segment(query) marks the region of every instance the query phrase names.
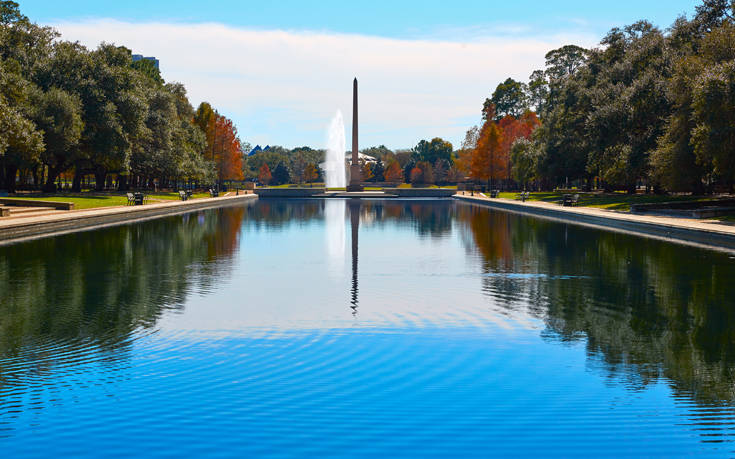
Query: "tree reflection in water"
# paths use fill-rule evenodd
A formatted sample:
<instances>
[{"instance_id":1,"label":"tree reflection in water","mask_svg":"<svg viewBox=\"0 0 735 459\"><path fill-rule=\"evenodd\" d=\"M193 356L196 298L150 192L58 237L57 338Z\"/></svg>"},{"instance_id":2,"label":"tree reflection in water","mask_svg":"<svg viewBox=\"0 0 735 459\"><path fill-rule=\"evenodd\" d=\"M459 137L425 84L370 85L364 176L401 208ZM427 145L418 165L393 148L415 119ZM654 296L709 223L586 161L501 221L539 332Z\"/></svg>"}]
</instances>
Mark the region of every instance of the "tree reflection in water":
<instances>
[{"instance_id":1,"label":"tree reflection in water","mask_svg":"<svg viewBox=\"0 0 735 459\"><path fill-rule=\"evenodd\" d=\"M33 344L56 342L96 346L100 349L118 352L129 344L126 338L134 329L152 327L165 310L180 308L189 293L196 289L207 290L220 278L227 275L231 267L231 257L237 248L245 207L230 207L159 219L141 224L126 225L50 238L0 248L0 290L4 299L0 304L0 356L15 356L26 346L25 352L43 348ZM0 378L8 376L2 371Z\"/></svg>"},{"instance_id":2,"label":"tree reflection in water","mask_svg":"<svg viewBox=\"0 0 735 459\"><path fill-rule=\"evenodd\" d=\"M563 342L585 340L590 364L603 366L609 374L635 390L664 379L670 383L676 395L690 396L703 403L734 403L735 397L735 265L729 255L650 239L568 225L465 205L457 205L456 218L462 225L467 249L481 254L484 288L489 294L508 301L500 303L511 309L525 304L529 313L543 320L547 326L545 337Z\"/></svg>"},{"instance_id":3,"label":"tree reflection in water","mask_svg":"<svg viewBox=\"0 0 735 459\"><path fill-rule=\"evenodd\" d=\"M636 391L661 381L669 384L677 397L704 405L730 406L735 400L735 282L735 264L727 254L520 216L451 201L362 201L344 207L353 231L351 305L358 310L358 230L388 223L408 228L428 240L456 235L463 241L469 263L479 262L484 294L510 314L524 313L545 323L544 338L555 343L585 343L589 365L601 368L610 378ZM74 372L80 361L63 361L57 355L89 355L92 348L99 365L123 365L130 353L133 335L153 330L157 319L169 310L181 309L191 293L215 291L220 280L230 277L243 226L272 232L325 219L325 201L307 200L296 205L291 201L263 200L250 206L226 208L53 238L0 248L0 353L6 366L0 367L0 386L45 385L55 371ZM21 402L12 398L0 399L0 413Z\"/></svg>"}]
</instances>

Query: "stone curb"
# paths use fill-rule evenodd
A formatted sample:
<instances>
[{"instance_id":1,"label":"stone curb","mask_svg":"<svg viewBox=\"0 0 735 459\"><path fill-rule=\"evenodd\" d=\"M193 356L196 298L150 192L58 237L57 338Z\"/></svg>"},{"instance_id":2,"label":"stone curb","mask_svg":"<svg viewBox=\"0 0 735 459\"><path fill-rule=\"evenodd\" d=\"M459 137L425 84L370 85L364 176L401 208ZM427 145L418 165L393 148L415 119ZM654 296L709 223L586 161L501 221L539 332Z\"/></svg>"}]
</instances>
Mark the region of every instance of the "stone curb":
<instances>
[{"instance_id":1,"label":"stone curb","mask_svg":"<svg viewBox=\"0 0 735 459\"><path fill-rule=\"evenodd\" d=\"M651 216L644 216L616 213L599 209L553 207L549 205L530 202L523 203L501 198L493 199L460 195L454 195L455 199L482 205L500 210L536 216L561 222L638 235L679 243L713 249L724 250L730 252L735 250L735 228L723 225L719 228L702 228L693 226L681 221L676 222L670 221L676 219Z\"/></svg>"},{"instance_id":2,"label":"stone curb","mask_svg":"<svg viewBox=\"0 0 735 459\"><path fill-rule=\"evenodd\" d=\"M103 208L74 211L62 214L57 214L4 221L0 221L0 245L79 231L86 231L104 227L137 222L173 215L181 214L199 210L236 205L257 199L257 195L251 194L232 196L216 198L205 198L188 201L177 201L136 206Z\"/></svg>"}]
</instances>

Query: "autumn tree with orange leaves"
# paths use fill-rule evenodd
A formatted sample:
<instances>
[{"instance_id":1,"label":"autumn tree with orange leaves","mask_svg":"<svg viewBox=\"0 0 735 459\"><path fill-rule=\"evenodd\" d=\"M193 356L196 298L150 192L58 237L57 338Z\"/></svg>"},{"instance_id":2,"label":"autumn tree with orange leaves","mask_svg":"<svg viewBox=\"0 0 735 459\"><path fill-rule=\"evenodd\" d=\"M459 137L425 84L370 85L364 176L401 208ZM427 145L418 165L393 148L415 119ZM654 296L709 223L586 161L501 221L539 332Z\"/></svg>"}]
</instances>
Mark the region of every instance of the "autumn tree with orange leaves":
<instances>
[{"instance_id":1,"label":"autumn tree with orange leaves","mask_svg":"<svg viewBox=\"0 0 735 459\"><path fill-rule=\"evenodd\" d=\"M313 184L314 181L318 179L319 173L317 166L312 163L308 163L305 168L304 177L306 182ZM264 166L268 166L265 163Z\"/></svg>"},{"instance_id":2,"label":"autumn tree with orange leaves","mask_svg":"<svg viewBox=\"0 0 735 459\"><path fill-rule=\"evenodd\" d=\"M403 182L403 171L398 161L392 160L394 161L390 161L384 173L385 180L388 182Z\"/></svg>"},{"instance_id":3,"label":"autumn tree with orange leaves","mask_svg":"<svg viewBox=\"0 0 735 459\"><path fill-rule=\"evenodd\" d=\"M508 164L506 168L506 175L504 179L511 180L511 168L512 168L510 152L513 144L520 138L529 139L531 135L540 124L535 112L527 111L518 119L509 115L504 117L497 123L502 132L502 137L501 148L502 152L501 156L508 160Z\"/></svg>"},{"instance_id":4,"label":"autumn tree with orange leaves","mask_svg":"<svg viewBox=\"0 0 735 459\"><path fill-rule=\"evenodd\" d=\"M490 116L481 129L477 145L472 154L470 162L470 177L475 180L488 182L488 186L492 187L492 181L506 178L508 173L509 157L503 153L503 133L496 122Z\"/></svg>"},{"instance_id":5,"label":"autumn tree with orange leaves","mask_svg":"<svg viewBox=\"0 0 735 459\"><path fill-rule=\"evenodd\" d=\"M261 183L266 185L271 181L272 177L272 175L270 169L266 163L265 164L264 162L259 171L258 180Z\"/></svg>"},{"instance_id":6,"label":"autumn tree with orange leaves","mask_svg":"<svg viewBox=\"0 0 735 459\"><path fill-rule=\"evenodd\" d=\"M468 130L468 139L473 134L475 146L470 152L470 157L459 163L469 164L469 174L472 179L480 181L487 181L489 186L492 186L492 181L511 181L511 148L518 139L529 139L540 123L535 113L528 111L518 119L512 116L508 115L496 122L494 106L490 104L485 106L488 115L484 124L478 134Z\"/></svg>"},{"instance_id":7,"label":"autumn tree with orange leaves","mask_svg":"<svg viewBox=\"0 0 735 459\"><path fill-rule=\"evenodd\" d=\"M242 180L243 176L242 169L242 146L233 122L225 116L221 115L207 103L203 102L196 111L194 121L202 130L205 134L207 142L207 147L205 151L205 157L215 165L217 179L219 183L229 180Z\"/></svg>"}]
</instances>

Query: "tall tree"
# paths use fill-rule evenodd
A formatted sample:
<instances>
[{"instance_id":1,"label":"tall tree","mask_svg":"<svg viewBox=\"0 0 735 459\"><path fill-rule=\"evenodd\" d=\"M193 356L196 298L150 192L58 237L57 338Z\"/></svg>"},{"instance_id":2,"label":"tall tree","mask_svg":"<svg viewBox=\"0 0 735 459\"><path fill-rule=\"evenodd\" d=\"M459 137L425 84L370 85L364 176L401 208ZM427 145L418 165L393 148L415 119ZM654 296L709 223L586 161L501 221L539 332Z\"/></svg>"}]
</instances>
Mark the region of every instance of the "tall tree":
<instances>
[{"instance_id":1,"label":"tall tree","mask_svg":"<svg viewBox=\"0 0 735 459\"><path fill-rule=\"evenodd\" d=\"M535 142L523 137L516 139L511 148L511 166L513 179L520 185L523 190L527 190L529 182L535 179L537 175L538 165L538 160L540 156L538 146Z\"/></svg>"},{"instance_id":2,"label":"tall tree","mask_svg":"<svg viewBox=\"0 0 735 459\"><path fill-rule=\"evenodd\" d=\"M707 38L708 43L704 46L715 48L715 52L705 50L705 54L712 58L705 72L699 75L693 87L693 118L696 126L692 132L692 142L699 163L707 166L715 176L726 183L731 192L735 190L735 25L726 24L714 30Z\"/></svg>"},{"instance_id":3,"label":"tall tree","mask_svg":"<svg viewBox=\"0 0 735 459\"><path fill-rule=\"evenodd\" d=\"M401 182L404 176L400 164L395 160L389 162L384 174L385 181L390 182Z\"/></svg>"},{"instance_id":4,"label":"tall tree","mask_svg":"<svg viewBox=\"0 0 735 459\"><path fill-rule=\"evenodd\" d=\"M374 176L373 181L377 182L381 182L385 180L384 174L385 172L385 168L383 160L377 159L375 163L374 163L372 167L372 171Z\"/></svg>"},{"instance_id":5,"label":"tall tree","mask_svg":"<svg viewBox=\"0 0 735 459\"><path fill-rule=\"evenodd\" d=\"M451 143L442 139L437 137L432 139L431 141L422 140L414 147L412 157L415 162L421 161L425 161L433 164L435 162L439 159L451 162L452 158L453 147Z\"/></svg>"},{"instance_id":6,"label":"tall tree","mask_svg":"<svg viewBox=\"0 0 735 459\"><path fill-rule=\"evenodd\" d=\"M242 180L242 158L243 154L240 140L233 122L229 119L221 115L216 117L215 130L217 134L214 138L214 160L217 167L218 180L222 182L226 180Z\"/></svg>"},{"instance_id":7,"label":"tall tree","mask_svg":"<svg viewBox=\"0 0 735 459\"><path fill-rule=\"evenodd\" d=\"M291 178L288 168L286 167L284 163L278 163L278 164L273 171L272 178L273 182L277 185L289 183Z\"/></svg>"},{"instance_id":8,"label":"tall tree","mask_svg":"<svg viewBox=\"0 0 735 459\"><path fill-rule=\"evenodd\" d=\"M589 50L575 45L566 45L562 47L548 52L545 57L546 61L546 67L545 74L548 79L553 80L558 80L566 78L574 74L585 62L588 56Z\"/></svg>"},{"instance_id":9,"label":"tall tree","mask_svg":"<svg viewBox=\"0 0 735 459\"><path fill-rule=\"evenodd\" d=\"M263 163L259 170L258 181L263 184L268 185L272 179L272 175L269 167L267 163Z\"/></svg>"},{"instance_id":10,"label":"tall tree","mask_svg":"<svg viewBox=\"0 0 735 459\"><path fill-rule=\"evenodd\" d=\"M487 181L489 186L492 186L492 180L504 179L507 175L508 158L503 155L502 148L502 131L492 117L483 124L477 146L473 153L470 168L470 177L475 180L483 181Z\"/></svg>"},{"instance_id":11,"label":"tall tree","mask_svg":"<svg viewBox=\"0 0 735 459\"><path fill-rule=\"evenodd\" d=\"M135 139L143 132L148 109L146 98L138 82L137 72L130 67L132 60L130 50L125 48L103 43L92 53L87 61L89 81L81 87L80 96L84 110L83 122L85 127L80 144L82 159L77 164L77 174L74 181L73 188L78 191L81 186L81 177L78 173L87 166L95 175L97 189L102 189L108 172L127 170Z\"/></svg>"},{"instance_id":12,"label":"tall tree","mask_svg":"<svg viewBox=\"0 0 735 459\"><path fill-rule=\"evenodd\" d=\"M201 102L195 113L194 120L195 124L199 127L206 137L207 149L206 156L209 161L214 161L214 147L216 131L215 128L217 114L208 102Z\"/></svg>"},{"instance_id":13,"label":"tall tree","mask_svg":"<svg viewBox=\"0 0 735 459\"><path fill-rule=\"evenodd\" d=\"M313 182L317 180L319 176L318 171L318 167L312 163L308 163L305 169L304 177L306 182L313 184Z\"/></svg>"},{"instance_id":14,"label":"tall tree","mask_svg":"<svg viewBox=\"0 0 735 459\"><path fill-rule=\"evenodd\" d=\"M530 75L527 87L527 98L529 106L537 113L543 113L546 109L546 102L549 95L549 86L547 78L544 71L540 70L536 70Z\"/></svg>"},{"instance_id":15,"label":"tall tree","mask_svg":"<svg viewBox=\"0 0 735 459\"><path fill-rule=\"evenodd\" d=\"M46 92L38 91L35 102L36 110L34 116L35 123L43 132L45 147L42 157L43 162L49 166L44 192L56 192L55 182L59 174L71 166L77 155L83 127L81 102L77 96L57 88L52 88Z\"/></svg>"},{"instance_id":16,"label":"tall tree","mask_svg":"<svg viewBox=\"0 0 735 459\"><path fill-rule=\"evenodd\" d=\"M483 105L483 119L487 121L489 105L492 104L494 107L495 114L499 119L506 116L520 117L529 107L526 90L524 83L509 78L497 86L490 99L487 99Z\"/></svg>"},{"instance_id":17,"label":"tall tree","mask_svg":"<svg viewBox=\"0 0 735 459\"><path fill-rule=\"evenodd\" d=\"M141 59L136 61L131 64L131 67L136 70L156 84L162 85L164 82L159 69L154 62L148 59Z\"/></svg>"}]
</instances>

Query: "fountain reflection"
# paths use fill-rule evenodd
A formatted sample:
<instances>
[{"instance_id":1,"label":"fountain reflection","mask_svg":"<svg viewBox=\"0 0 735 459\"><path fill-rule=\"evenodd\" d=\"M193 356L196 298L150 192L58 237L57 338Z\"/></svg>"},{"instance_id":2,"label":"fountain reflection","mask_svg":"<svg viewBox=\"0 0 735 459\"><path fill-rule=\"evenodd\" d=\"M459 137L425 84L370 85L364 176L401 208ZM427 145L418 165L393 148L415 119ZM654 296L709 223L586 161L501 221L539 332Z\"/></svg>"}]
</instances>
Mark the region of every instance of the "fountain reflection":
<instances>
[{"instance_id":1,"label":"fountain reflection","mask_svg":"<svg viewBox=\"0 0 735 459\"><path fill-rule=\"evenodd\" d=\"M339 199L324 200L324 211L327 260L330 276L339 276L343 273L345 260L346 228L345 218L346 208L345 200Z\"/></svg>"}]
</instances>

